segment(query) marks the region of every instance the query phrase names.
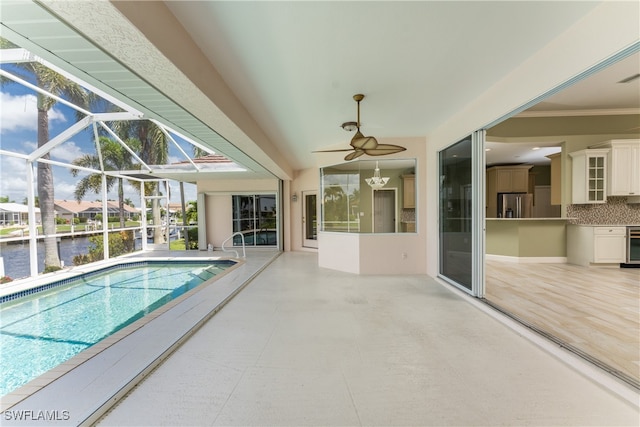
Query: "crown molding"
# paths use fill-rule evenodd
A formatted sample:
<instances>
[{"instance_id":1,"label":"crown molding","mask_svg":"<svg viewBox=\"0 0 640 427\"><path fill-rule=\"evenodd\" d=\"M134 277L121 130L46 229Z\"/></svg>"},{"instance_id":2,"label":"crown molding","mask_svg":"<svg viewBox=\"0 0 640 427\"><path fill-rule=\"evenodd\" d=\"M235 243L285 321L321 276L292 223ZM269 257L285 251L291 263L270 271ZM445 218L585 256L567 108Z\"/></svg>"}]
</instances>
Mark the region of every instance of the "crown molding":
<instances>
[{"instance_id":1,"label":"crown molding","mask_svg":"<svg viewBox=\"0 0 640 427\"><path fill-rule=\"evenodd\" d=\"M521 118L548 117L557 117L580 116L600 116L623 115L633 115L640 114L640 108L621 108L619 109L601 109L579 110L568 110L532 111L524 111L514 116L514 117Z\"/></svg>"}]
</instances>

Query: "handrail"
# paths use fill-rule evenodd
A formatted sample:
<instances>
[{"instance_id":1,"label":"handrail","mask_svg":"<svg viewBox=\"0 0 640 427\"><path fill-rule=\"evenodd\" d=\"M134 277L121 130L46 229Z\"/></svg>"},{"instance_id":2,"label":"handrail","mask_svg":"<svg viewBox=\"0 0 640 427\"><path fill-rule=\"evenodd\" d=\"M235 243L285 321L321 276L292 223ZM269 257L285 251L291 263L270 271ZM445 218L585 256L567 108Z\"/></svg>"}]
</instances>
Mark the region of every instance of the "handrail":
<instances>
[{"instance_id":1,"label":"handrail","mask_svg":"<svg viewBox=\"0 0 640 427\"><path fill-rule=\"evenodd\" d=\"M242 245L243 258L246 258L245 243L244 235L240 232L235 232L230 236L226 239L224 241L221 246L222 251L225 252L234 252L236 256L236 258L239 258L239 255L237 251L233 249L225 249L224 244L231 239L236 235L241 235Z\"/></svg>"}]
</instances>

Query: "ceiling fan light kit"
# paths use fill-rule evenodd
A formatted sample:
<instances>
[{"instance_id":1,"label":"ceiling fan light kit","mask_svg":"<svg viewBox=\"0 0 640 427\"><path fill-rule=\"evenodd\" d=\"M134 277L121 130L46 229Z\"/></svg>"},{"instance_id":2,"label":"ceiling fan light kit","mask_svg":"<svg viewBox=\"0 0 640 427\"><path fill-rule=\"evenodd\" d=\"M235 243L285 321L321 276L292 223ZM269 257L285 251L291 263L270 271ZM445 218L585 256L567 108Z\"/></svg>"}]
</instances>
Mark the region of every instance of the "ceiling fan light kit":
<instances>
[{"instance_id":1,"label":"ceiling fan light kit","mask_svg":"<svg viewBox=\"0 0 640 427\"><path fill-rule=\"evenodd\" d=\"M336 152L353 151L345 156L345 160L349 161L366 154L370 156L381 156L401 152L407 149L401 146L389 144L379 144L374 136L364 136L360 130L360 102L366 97L362 94L357 94L352 97L357 102L357 121L344 122L341 126L344 130L349 131L356 130L356 133L351 140L350 144L352 148L348 149L327 150L317 151L315 152Z\"/></svg>"},{"instance_id":2,"label":"ceiling fan light kit","mask_svg":"<svg viewBox=\"0 0 640 427\"><path fill-rule=\"evenodd\" d=\"M345 131L352 132L357 129L357 122L353 121L348 121L350 122L343 122L341 126Z\"/></svg>"}]
</instances>

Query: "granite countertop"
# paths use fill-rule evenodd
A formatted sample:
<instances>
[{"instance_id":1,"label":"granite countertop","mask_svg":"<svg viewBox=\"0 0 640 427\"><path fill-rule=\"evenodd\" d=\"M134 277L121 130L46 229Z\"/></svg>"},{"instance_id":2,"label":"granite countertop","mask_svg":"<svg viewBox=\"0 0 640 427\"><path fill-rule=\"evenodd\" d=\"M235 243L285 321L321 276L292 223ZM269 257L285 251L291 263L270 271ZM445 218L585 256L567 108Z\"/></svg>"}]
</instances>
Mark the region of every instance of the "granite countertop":
<instances>
[{"instance_id":1,"label":"granite countertop","mask_svg":"<svg viewBox=\"0 0 640 427\"><path fill-rule=\"evenodd\" d=\"M640 227L640 224L621 224L617 223L619 224L571 224L575 226L586 227Z\"/></svg>"}]
</instances>

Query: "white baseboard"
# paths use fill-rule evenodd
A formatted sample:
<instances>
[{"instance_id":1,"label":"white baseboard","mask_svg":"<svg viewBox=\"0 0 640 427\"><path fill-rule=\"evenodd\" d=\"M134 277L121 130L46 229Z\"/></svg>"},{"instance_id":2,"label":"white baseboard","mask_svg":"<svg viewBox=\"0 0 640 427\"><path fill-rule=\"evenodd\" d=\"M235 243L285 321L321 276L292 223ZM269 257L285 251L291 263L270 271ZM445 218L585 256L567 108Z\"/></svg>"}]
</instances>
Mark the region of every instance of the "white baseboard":
<instances>
[{"instance_id":1,"label":"white baseboard","mask_svg":"<svg viewBox=\"0 0 640 427\"><path fill-rule=\"evenodd\" d=\"M485 254L485 259L488 260L505 262L520 263L567 263L567 257L520 257L499 255L489 254Z\"/></svg>"}]
</instances>

